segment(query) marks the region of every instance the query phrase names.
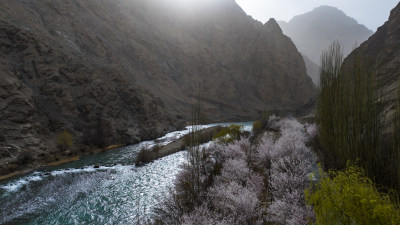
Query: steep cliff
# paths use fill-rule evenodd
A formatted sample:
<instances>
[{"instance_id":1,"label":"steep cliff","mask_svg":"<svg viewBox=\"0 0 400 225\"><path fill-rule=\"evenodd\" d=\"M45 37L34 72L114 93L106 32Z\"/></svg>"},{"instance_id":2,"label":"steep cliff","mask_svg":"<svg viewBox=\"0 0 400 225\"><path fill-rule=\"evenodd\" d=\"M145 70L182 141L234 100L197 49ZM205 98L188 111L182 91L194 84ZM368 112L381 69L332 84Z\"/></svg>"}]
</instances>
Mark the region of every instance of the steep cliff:
<instances>
[{"instance_id":1,"label":"steep cliff","mask_svg":"<svg viewBox=\"0 0 400 225\"><path fill-rule=\"evenodd\" d=\"M306 67L307 73L312 80L315 85L318 86L320 81L320 66L312 61L312 60L307 57L306 55L302 54Z\"/></svg>"},{"instance_id":2,"label":"steep cliff","mask_svg":"<svg viewBox=\"0 0 400 225\"><path fill-rule=\"evenodd\" d=\"M348 56L344 61L344 65L347 65L351 63L356 55L362 55L373 63L376 63L376 75L378 79L378 83L384 100L388 101L384 111L386 128L390 128L392 125L391 118L394 101L397 97L397 90L399 86L400 70L400 3L392 10L388 21L383 26L379 27L375 34L371 36L368 40L363 43Z\"/></svg>"},{"instance_id":3,"label":"steep cliff","mask_svg":"<svg viewBox=\"0 0 400 225\"><path fill-rule=\"evenodd\" d=\"M44 41L37 38L29 32L1 22L0 27L1 53L0 62L1 71L0 82L1 109L0 120L1 137L0 142L1 164L10 169L18 167L16 164L36 163L38 158L45 161L76 154L74 151L85 150L87 145L101 147L113 144L126 144L135 143L143 139L153 138L174 129L176 125L163 108L162 102L147 91L137 87L125 73L117 66L93 65L89 63L83 63L86 59L65 54L59 49L52 48ZM60 150L56 145L57 136L65 129L74 135L75 148L59 156Z\"/></svg>"},{"instance_id":4,"label":"steep cliff","mask_svg":"<svg viewBox=\"0 0 400 225\"><path fill-rule=\"evenodd\" d=\"M1 103L0 140L1 164L14 163L22 152L33 152L34 158L46 157L53 152L59 151L55 146L55 139L62 130L68 130L74 134L75 145L83 148L90 145L103 146L111 144L127 144L154 137L178 126L178 122L189 118L194 96L200 95L203 105L203 110L211 120L219 121L253 119L263 110L272 109L295 112L308 107L315 97L315 90L310 79L306 76L305 66L300 54L290 39L284 35L274 19L263 25L247 16L233 0L203 1L191 1L190 5L178 0L88 0L84 1L46 0L33 1L27 0L0 1L1 79L0 85Z\"/></svg>"}]
</instances>

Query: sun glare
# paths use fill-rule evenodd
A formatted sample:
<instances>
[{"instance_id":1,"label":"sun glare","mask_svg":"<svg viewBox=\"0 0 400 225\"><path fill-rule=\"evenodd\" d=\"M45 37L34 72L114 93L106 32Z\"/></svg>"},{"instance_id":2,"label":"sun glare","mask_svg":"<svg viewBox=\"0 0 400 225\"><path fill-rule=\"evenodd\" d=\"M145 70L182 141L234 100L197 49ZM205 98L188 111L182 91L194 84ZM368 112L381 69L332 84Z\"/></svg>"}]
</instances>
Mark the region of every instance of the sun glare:
<instances>
[{"instance_id":1,"label":"sun glare","mask_svg":"<svg viewBox=\"0 0 400 225\"><path fill-rule=\"evenodd\" d=\"M171 3L169 4L175 4L173 5L178 6L184 8L196 8L196 6L200 6L205 4L206 3L211 3L214 1L212 0L166 0Z\"/></svg>"},{"instance_id":2,"label":"sun glare","mask_svg":"<svg viewBox=\"0 0 400 225\"><path fill-rule=\"evenodd\" d=\"M175 4L180 5L191 5L196 4L202 1L200 0L169 0Z\"/></svg>"}]
</instances>

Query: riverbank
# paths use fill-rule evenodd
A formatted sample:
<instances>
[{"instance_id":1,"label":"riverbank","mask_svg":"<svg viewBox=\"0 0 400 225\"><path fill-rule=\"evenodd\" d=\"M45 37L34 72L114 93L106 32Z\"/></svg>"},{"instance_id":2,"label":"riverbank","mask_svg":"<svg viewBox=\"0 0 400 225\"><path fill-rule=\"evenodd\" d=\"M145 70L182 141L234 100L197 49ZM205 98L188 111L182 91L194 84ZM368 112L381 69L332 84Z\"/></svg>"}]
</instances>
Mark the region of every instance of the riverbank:
<instances>
[{"instance_id":1,"label":"riverbank","mask_svg":"<svg viewBox=\"0 0 400 225\"><path fill-rule=\"evenodd\" d=\"M76 146L72 151L62 152L50 152L43 156L35 158L29 159L36 162L28 164L20 164L11 162L3 164L0 168L0 181L27 174L44 167L55 166L73 162L78 160L84 156L97 154L97 153L114 149L119 148L126 146L122 144L116 144L103 148L89 148L86 146ZM153 160L159 158L164 157L179 151L183 150L183 148L179 147L183 144L181 142L177 142L179 138L176 140L174 140L165 147L161 154L153 158ZM188 130L183 130L181 131L177 131L166 134L167 136L163 136L155 139L156 140L162 140L167 138L168 134L181 133L187 134ZM212 136L210 136L208 141L212 140ZM224 126L224 123L218 125ZM142 140L145 141L150 141L148 140Z\"/></svg>"},{"instance_id":2,"label":"riverbank","mask_svg":"<svg viewBox=\"0 0 400 225\"><path fill-rule=\"evenodd\" d=\"M85 156L90 155L96 154L101 152L115 149L120 148L126 146L122 144L114 144L116 145L111 145L104 148L94 148L84 151L74 151L73 154L69 153L54 153L53 157L42 160L36 163L30 164L27 168L25 165L21 165L11 164L9 169L13 169L13 171L0 176L0 181L12 178L17 176L21 176L32 172L43 167L56 166L76 161ZM7 167L3 167L6 172ZM17 168L14 166L18 166Z\"/></svg>"},{"instance_id":3,"label":"riverbank","mask_svg":"<svg viewBox=\"0 0 400 225\"><path fill-rule=\"evenodd\" d=\"M191 134L187 134L182 137L172 142L162 146L156 145L149 149L143 148L140 152L136 160L136 165L139 166L146 164L158 159L184 150L189 143L190 137ZM216 134L224 128L221 126L217 126L213 127L206 128L196 132L199 138L199 144L207 143L207 142L211 141L215 134Z\"/></svg>"}]
</instances>

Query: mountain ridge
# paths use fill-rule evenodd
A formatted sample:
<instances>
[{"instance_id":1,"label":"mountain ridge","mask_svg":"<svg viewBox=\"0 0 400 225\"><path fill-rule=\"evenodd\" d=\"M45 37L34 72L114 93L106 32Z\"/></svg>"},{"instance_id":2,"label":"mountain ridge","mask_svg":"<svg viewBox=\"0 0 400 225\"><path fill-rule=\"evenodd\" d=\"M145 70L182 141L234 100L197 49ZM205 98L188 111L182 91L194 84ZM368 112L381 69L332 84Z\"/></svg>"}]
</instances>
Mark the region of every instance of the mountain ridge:
<instances>
[{"instance_id":1,"label":"mountain ridge","mask_svg":"<svg viewBox=\"0 0 400 225\"><path fill-rule=\"evenodd\" d=\"M335 7L328 6L324 6L316 7L312 11L299 15L293 17L289 22L279 21L278 22L282 29L284 34L289 36L293 41L300 52L308 57L313 62L318 65L320 64L320 56L322 52L328 48L331 43L336 41L342 44L344 56L347 56L353 49L366 40L374 33L363 25L358 23L355 19L347 15L342 11ZM315 73L310 76L315 78ZM311 67L309 70L313 70Z\"/></svg>"},{"instance_id":2,"label":"mountain ridge","mask_svg":"<svg viewBox=\"0 0 400 225\"><path fill-rule=\"evenodd\" d=\"M314 100L316 92L311 80L306 74L304 62L292 41L281 33L273 21L264 25L246 15L233 0L199 1L197 7L187 8L186 13L179 13L183 5L171 5L165 0L119 0L115 1L101 0L76 1L48 0L33 1L0 1L2 12L0 16L1 62L2 69L0 91L3 97L0 127L3 134L0 145L2 171L18 167L18 156L25 152L32 152L34 161L61 158L95 146L106 146L116 144L130 144L155 137L181 126L184 121L190 120L192 106L199 92L203 110L211 121L230 121L251 120L265 110L292 112L308 109ZM56 145L57 136L65 129L74 134L74 151L60 151Z\"/></svg>"}]
</instances>

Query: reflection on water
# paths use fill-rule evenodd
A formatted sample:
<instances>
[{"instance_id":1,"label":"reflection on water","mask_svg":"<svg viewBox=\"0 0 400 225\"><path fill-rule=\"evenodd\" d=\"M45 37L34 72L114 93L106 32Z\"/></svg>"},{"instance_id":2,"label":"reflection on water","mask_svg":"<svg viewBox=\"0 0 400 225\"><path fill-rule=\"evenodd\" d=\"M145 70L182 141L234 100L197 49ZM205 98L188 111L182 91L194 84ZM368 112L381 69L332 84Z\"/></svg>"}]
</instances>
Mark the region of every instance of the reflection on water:
<instances>
[{"instance_id":1,"label":"reflection on water","mask_svg":"<svg viewBox=\"0 0 400 225\"><path fill-rule=\"evenodd\" d=\"M168 156L142 167L135 167L134 162L137 154L142 147L154 145L154 141L147 141L139 144L84 157L78 161L59 166L41 170L28 175L7 180L0 183L0 224L130 224L135 223L139 220L143 221L151 218L153 208L168 194L168 190L172 185L176 175L179 171L180 165L186 161L185 152L181 152ZM170 133L159 139L158 143L166 144L188 133L188 129ZM252 123L245 123L245 130L250 128ZM98 168L93 167L97 164L102 165Z\"/></svg>"}]
</instances>

